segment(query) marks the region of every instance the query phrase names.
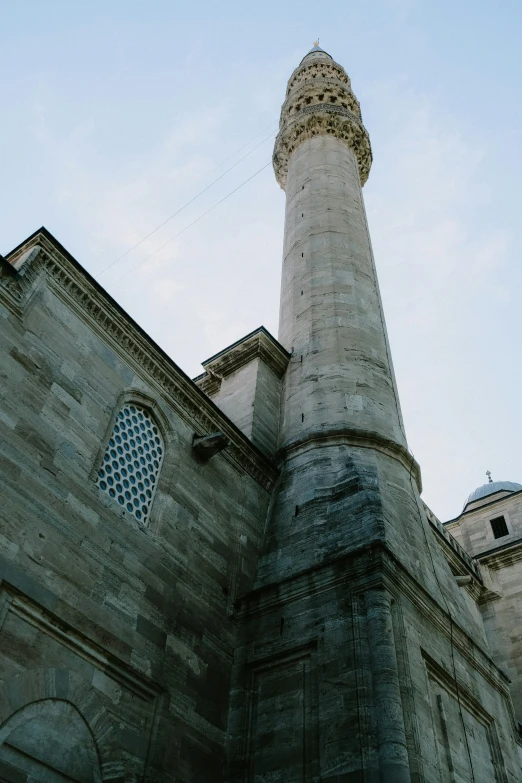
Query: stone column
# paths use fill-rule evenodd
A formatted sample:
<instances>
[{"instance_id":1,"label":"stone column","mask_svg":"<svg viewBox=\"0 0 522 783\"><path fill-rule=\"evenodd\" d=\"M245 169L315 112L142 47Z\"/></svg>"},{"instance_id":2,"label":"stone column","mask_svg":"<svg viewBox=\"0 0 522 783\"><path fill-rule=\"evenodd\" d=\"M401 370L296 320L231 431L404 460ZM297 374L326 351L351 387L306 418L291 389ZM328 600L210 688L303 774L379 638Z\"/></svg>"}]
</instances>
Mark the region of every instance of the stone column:
<instances>
[{"instance_id":1,"label":"stone column","mask_svg":"<svg viewBox=\"0 0 522 783\"><path fill-rule=\"evenodd\" d=\"M281 440L280 446L286 447L318 434L373 433L404 446L405 441L362 196L361 182L367 177L371 160L368 135L362 124L358 103L352 93L347 75L325 52L307 55L292 76L281 116L281 126L274 152L274 166L278 180L287 193L279 340L293 354L285 379Z\"/></svg>"},{"instance_id":2,"label":"stone column","mask_svg":"<svg viewBox=\"0 0 522 783\"><path fill-rule=\"evenodd\" d=\"M376 717L380 781L384 783L410 783L411 779L399 682L399 676L393 631L390 596L384 588L371 589L366 595L366 612L371 670L372 674L373 710Z\"/></svg>"}]
</instances>

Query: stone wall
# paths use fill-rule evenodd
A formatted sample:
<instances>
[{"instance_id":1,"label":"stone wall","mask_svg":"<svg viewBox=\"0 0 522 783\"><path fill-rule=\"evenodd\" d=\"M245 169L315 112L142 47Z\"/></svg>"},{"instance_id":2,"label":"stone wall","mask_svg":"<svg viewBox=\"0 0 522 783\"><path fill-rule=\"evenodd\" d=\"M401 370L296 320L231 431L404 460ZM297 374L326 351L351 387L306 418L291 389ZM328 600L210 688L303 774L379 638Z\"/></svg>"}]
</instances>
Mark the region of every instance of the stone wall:
<instances>
[{"instance_id":1,"label":"stone wall","mask_svg":"<svg viewBox=\"0 0 522 783\"><path fill-rule=\"evenodd\" d=\"M522 492L510 493L502 492L468 505L465 512L455 520L447 523L445 527L478 562L485 581L489 586L489 592L480 605L487 636L494 659L511 680L510 690L517 720L522 723L522 612ZM505 520L507 533L499 538L494 537L491 520L502 516Z\"/></svg>"},{"instance_id":2,"label":"stone wall","mask_svg":"<svg viewBox=\"0 0 522 783\"><path fill-rule=\"evenodd\" d=\"M234 628L231 619L235 598L251 586L275 470L246 438L96 285L46 232L40 232L12 258L26 257L17 275L4 263L0 285L0 343L2 380L0 386L0 466L2 485L0 549L0 724L5 721L0 740L0 778L24 781L40 764L55 765L56 780L64 773L74 780L222 781ZM165 455L148 525L143 526L94 483L118 409L133 401L149 410L164 437ZM71 739L60 746L60 726L70 722L72 734L90 736L96 760L88 777L85 758L69 763ZM223 430L230 446L208 461L199 460L192 447L193 436Z\"/></svg>"},{"instance_id":3,"label":"stone wall","mask_svg":"<svg viewBox=\"0 0 522 783\"><path fill-rule=\"evenodd\" d=\"M244 627L243 643L236 653L229 732L231 747L230 781L253 781L348 783L376 780L433 783L456 781L480 783L521 780L507 681L491 662L445 614L388 554L374 547L338 563L291 578L270 589L255 591L242 604Z\"/></svg>"},{"instance_id":4,"label":"stone wall","mask_svg":"<svg viewBox=\"0 0 522 783\"><path fill-rule=\"evenodd\" d=\"M282 378L287 368L290 355L263 326L256 330L202 363L205 372L193 380L247 437L269 458L273 458L277 450L279 438Z\"/></svg>"},{"instance_id":5,"label":"stone wall","mask_svg":"<svg viewBox=\"0 0 522 783\"><path fill-rule=\"evenodd\" d=\"M502 545L506 546L522 538L522 493L507 493L503 492L469 505L464 513L456 519L446 523L445 527L457 540L464 548L471 557L475 558ZM508 532L506 536L495 539L490 520L504 516Z\"/></svg>"},{"instance_id":6,"label":"stone wall","mask_svg":"<svg viewBox=\"0 0 522 783\"><path fill-rule=\"evenodd\" d=\"M521 634L522 622L522 544L515 551L503 552L491 556L481 563L482 567L488 570L493 577L496 594L481 607L486 630L493 656L497 663L505 671L511 682L510 688L517 720L522 724L522 638Z\"/></svg>"}]
</instances>

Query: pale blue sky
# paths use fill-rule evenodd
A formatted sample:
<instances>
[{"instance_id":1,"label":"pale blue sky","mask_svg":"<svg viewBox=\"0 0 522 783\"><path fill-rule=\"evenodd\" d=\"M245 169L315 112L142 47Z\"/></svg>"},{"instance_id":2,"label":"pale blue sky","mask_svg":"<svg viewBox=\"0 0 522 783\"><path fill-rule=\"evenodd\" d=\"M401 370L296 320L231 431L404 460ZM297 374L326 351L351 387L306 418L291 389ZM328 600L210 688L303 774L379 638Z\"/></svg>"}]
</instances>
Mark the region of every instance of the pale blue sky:
<instances>
[{"instance_id":1,"label":"pale blue sky","mask_svg":"<svg viewBox=\"0 0 522 783\"><path fill-rule=\"evenodd\" d=\"M522 60L521 56L522 6L519 2L388 0L266 3L221 2L0 0L0 97L3 110L0 125L0 252L6 253L43 223L191 376L201 372L198 363L262 323L277 336L284 197L269 166L208 215L152 256L153 252L268 162L287 78L318 35L322 46L349 71L372 142L375 163L364 191L410 448L422 465L426 500L444 521L458 513L468 493L485 481L488 467L496 479L522 481L519 443L522 435L520 338L521 330ZM249 156L153 236L106 271L108 265L258 144Z\"/></svg>"}]
</instances>

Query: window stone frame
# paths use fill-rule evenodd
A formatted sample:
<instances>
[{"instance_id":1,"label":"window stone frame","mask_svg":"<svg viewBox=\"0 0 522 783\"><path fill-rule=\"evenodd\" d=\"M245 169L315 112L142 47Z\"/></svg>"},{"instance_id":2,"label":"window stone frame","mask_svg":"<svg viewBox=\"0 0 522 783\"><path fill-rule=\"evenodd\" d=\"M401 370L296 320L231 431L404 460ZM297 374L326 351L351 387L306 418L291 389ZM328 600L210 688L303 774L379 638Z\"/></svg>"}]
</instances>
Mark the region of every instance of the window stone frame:
<instances>
[{"instance_id":1,"label":"window stone frame","mask_svg":"<svg viewBox=\"0 0 522 783\"><path fill-rule=\"evenodd\" d=\"M100 502L115 515L127 521L140 530L155 532L158 520L161 515L161 497L166 494L171 494L171 487L176 471L179 454L178 441L177 435L162 404L157 397L136 388L130 388L120 393L114 402L101 444L97 452L89 478L92 483L92 488ZM121 506L104 491L100 489L97 483L99 471L104 461L104 457L120 411L132 404L147 410L153 419L162 437L164 452L148 517L145 522L139 521L133 514Z\"/></svg>"}]
</instances>

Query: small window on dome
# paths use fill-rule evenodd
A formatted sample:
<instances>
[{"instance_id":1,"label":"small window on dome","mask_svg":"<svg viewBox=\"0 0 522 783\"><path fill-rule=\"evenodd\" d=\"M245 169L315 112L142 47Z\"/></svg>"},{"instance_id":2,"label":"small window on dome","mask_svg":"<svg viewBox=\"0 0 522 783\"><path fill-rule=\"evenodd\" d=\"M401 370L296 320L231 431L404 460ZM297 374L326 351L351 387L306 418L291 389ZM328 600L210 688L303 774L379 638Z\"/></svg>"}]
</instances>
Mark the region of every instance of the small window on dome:
<instances>
[{"instance_id":1,"label":"small window on dome","mask_svg":"<svg viewBox=\"0 0 522 783\"><path fill-rule=\"evenodd\" d=\"M119 411L96 481L99 488L143 524L147 521L150 511L164 454L164 445L160 431L148 411L134 404L127 404Z\"/></svg>"},{"instance_id":2,"label":"small window on dome","mask_svg":"<svg viewBox=\"0 0 522 783\"><path fill-rule=\"evenodd\" d=\"M509 532L504 516L500 516L490 520L490 521L494 538L497 539L508 535Z\"/></svg>"}]
</instances>

